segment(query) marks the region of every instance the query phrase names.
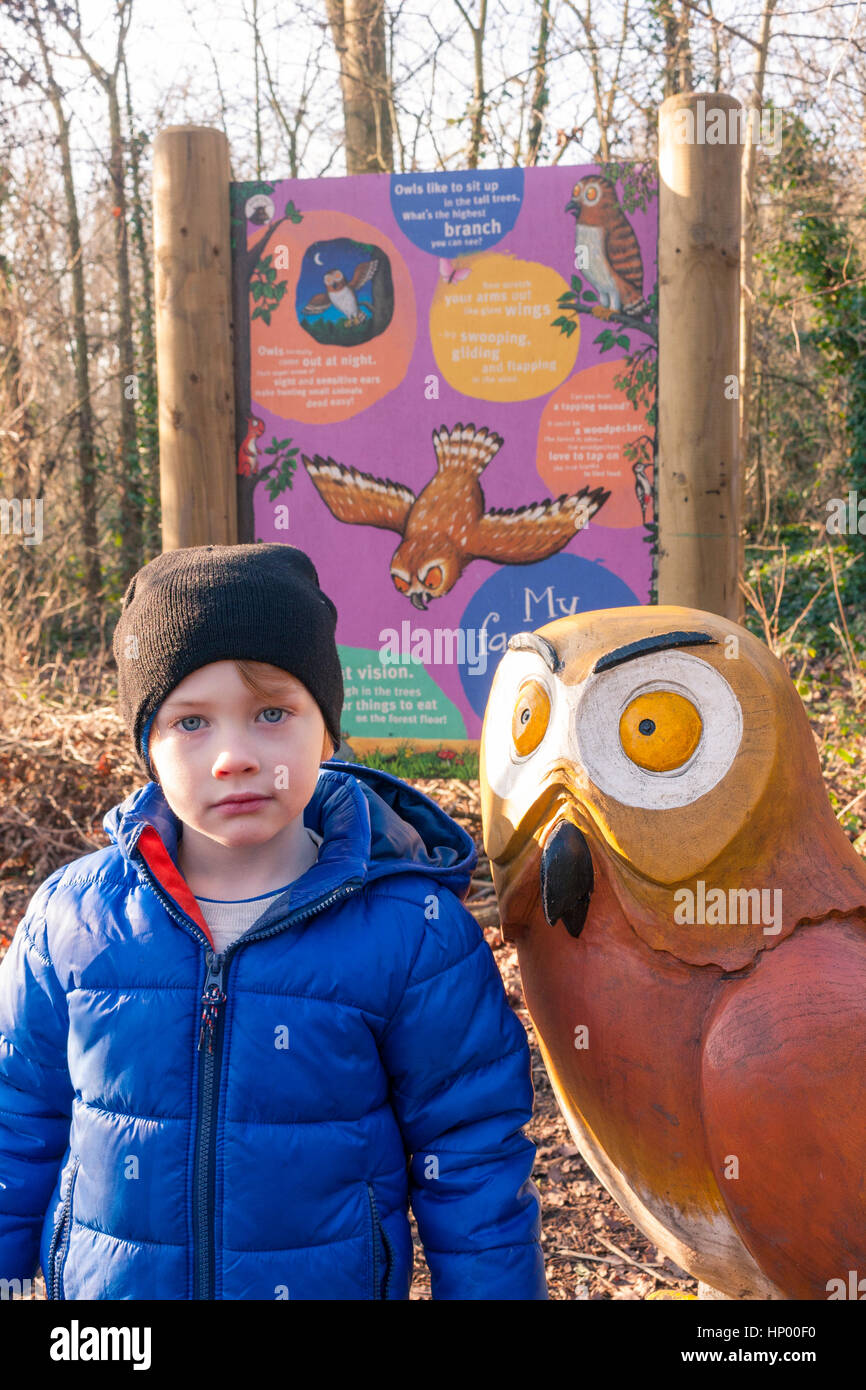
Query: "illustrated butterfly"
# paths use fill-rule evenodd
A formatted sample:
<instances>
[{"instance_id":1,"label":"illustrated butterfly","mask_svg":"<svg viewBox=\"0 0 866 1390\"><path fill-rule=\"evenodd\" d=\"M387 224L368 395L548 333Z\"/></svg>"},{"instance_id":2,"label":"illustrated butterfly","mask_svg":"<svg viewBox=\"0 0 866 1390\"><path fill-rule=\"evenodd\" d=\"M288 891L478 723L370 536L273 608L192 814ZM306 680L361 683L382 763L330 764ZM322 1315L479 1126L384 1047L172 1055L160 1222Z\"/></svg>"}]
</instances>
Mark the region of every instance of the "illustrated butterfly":
<instances>
[{"instance_id":1,"label":"illustrated butterfly","mask_svg":"<svg viewBox=\"0 0 866 1390\"><path fill-rule=\"evenodd\" d=\"M459 267L455 267L451 261L444 258L440 258L439 263L439 276L447 283L458 283L468 277L471 268L467 266Z\"/></svg>"}]
</instances>

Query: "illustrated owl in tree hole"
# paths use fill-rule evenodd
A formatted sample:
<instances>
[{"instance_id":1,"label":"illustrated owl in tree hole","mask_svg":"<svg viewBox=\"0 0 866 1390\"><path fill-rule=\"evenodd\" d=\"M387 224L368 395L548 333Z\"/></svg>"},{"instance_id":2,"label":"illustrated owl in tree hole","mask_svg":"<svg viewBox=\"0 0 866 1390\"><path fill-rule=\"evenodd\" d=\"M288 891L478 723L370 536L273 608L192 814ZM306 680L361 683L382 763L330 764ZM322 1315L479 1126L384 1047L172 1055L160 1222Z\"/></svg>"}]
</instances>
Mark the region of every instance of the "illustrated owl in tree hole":
<instances>
[{"instance_id":1,"label":"illustrated owl in tree hole","mask_svg":"<svg viewBox=\"0 0 866 1390\"><path fill-rule=\"evenodd\" d=\"M574 186L571 198L564 208L575 215L575 258L582 274L598 295L600 309L637 315L647 307L643 294L643 265L638 239L619 204L613 183L604 177L592 175L582 178Z\"/></svg>"},{"instance_id":2,"label":"illustrated owl in tree hole","mask_svg":"<svg viewBox=\"0 0 866 1390\"><path fill-rule=\"evenodd\" d=\"M335 307L345 318L350 325L363 323L366 319L365 311L359 304L356 293L374 277L379 261L372 259L357 265L350 281L346 280L344 273L339 269L332 269L324 274L325 292L315 295L305 307L303 314L320 315L331 306Z\"/></svg>"},{"instance_id":3,"label":"illustrated owl in tree hole","mask_svg":"<svg viewBox=\"0 0 866 1390\"><path fill-rule=\"evenodd\" d=\"M512 637L494 676L481 734L480 771L484 848L490 858L504 937L516 943L524 994L557 1099L584 1159L635 1224L672 1260L722 1297L737 1299L823 1299L847 1297L849 1271L866 1272L866 869L832 812L806 711L784 667L755 635L721 617L685 607L634 607L585 612Z\"/></svg>"},{"instance_id":4,"label":"illustrated owl in tree hole","mask_svg":"<svg viewBox=\"0 0 866 1390\"><path fill-rule=\"evenodd\" d=\"M610 497L610 491L597 487L511 509L486 508L479 476L503 444L502 437L484 428L458 423L451 431L444 426L432 432L438 470L418 495L405 484L379 478L317 455L301 458L318 493L338 521L393 530L402 536L390 564L391 580L416 608L425 611L430 601L448 594L470 561L484 559L500 564L532 564L562 549Z\"/></svg>"}]
</instances>

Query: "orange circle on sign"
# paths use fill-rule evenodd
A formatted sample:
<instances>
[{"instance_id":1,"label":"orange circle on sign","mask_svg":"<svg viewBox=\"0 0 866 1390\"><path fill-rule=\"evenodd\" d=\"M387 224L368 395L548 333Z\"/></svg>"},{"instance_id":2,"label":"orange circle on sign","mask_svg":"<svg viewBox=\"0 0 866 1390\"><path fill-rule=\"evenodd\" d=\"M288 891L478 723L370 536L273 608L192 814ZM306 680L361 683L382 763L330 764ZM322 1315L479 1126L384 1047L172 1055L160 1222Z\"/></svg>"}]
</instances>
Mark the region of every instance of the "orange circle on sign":
<instances>
[{"instance_id":1,"label":"orange circle on sign","mask_svg":"<svg viewBox=\"0 0 866 1390\"><path fill-rule=\"evenodd\" d=\"M626 455L625 450L630 444L641 448L639 441L644 437L647 456L651 458L652 428L647 425L644 411L636 411L623 391L615 387L614 380L628 371L623 360L602 363L575 374L556 390L543 409L538 434L537 471L554 496L579 490L580 486L604 486L612 495L592 518L592 524L617 528L635 527L652 520L652 464L648 462L638 475L634 468L635 459ZM644 515L641 509L641 495L644 499Z\"/></svg>"},{"instance_id":2,"label":"orange circle on sign","mask_svg":"<svg viewBox=\"0 0 866 1390\"><path fill-rule=\"evenodd\" d=\"M299 224L288 220L275 230L264 251L288 287L267 323L259 316L250 323L251 398L269 410L291 421L320 424L343 421L375 403L404 381L416 340L416 303L411 277L401 254L381 229L339 211L305 211ZM376 247L388 257L392 277L394 306L389 325L378 335L352 348L316 342L298 321L295 300L304 254L312 243L347 238ZM263 235L258 231L250 240L250 246Z\"/></svg>"}]
</instances>

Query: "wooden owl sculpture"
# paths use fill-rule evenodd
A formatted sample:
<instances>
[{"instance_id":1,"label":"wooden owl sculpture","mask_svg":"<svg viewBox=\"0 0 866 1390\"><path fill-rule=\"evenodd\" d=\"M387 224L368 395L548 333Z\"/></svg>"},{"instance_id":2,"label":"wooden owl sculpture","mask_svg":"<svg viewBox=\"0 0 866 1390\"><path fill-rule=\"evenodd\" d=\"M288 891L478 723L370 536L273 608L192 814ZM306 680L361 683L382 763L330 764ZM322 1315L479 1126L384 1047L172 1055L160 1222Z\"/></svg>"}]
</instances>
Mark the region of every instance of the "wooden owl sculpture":
<instances>
[{"instance_id":1,"label":"wooden owl sculpture","mask_svg":"<svg viewBox=\"0 0 866 1390\"><path fill-rule=\"evenodd\" d=\"M491 861L504 936L516 943L525 996L556 1096L583 1157L632 1220L675 1262L723 1296L739 1299L825 1299L843 1296L866 1272L866 870L832 814L804 707L783 667L757 638L719 616L680 607L632 607L587 612L514 637L496 672L484 719L480 767L484 844Z\"/></svg>"}]
</instances>

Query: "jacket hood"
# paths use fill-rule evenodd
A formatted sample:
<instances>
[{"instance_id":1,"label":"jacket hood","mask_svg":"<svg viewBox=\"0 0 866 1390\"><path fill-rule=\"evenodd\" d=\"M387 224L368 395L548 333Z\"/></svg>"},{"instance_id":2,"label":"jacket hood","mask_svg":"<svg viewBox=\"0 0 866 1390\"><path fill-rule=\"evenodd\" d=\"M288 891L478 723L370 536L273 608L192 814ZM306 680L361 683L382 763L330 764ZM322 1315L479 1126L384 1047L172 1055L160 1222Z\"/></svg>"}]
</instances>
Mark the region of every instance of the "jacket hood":
<instances>
[{"instance_id":1,"label":"jacket hood","mask_svg":"<svg viewBox=\"0 0 866 1390\"><path fill-rule=\"evenodd\" d=\"M466 895L478 852L470 835L430 799L395 776L358 764L330 761L321 765L315 791L303 814L304 825L323 837L318 862L304 878L315 873L315 883L309 884L317 893L350 877L365 882L397 873L418 872L450 889L461 901ZM140 836L147 827L155 830L175 865L181 825L157 783L149 782L106 813L101 824L126 858L131 860Z\"/></svg>"}]
</instances>

